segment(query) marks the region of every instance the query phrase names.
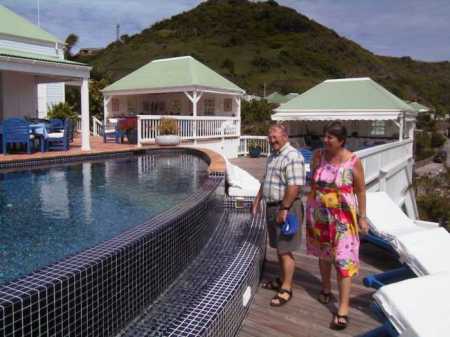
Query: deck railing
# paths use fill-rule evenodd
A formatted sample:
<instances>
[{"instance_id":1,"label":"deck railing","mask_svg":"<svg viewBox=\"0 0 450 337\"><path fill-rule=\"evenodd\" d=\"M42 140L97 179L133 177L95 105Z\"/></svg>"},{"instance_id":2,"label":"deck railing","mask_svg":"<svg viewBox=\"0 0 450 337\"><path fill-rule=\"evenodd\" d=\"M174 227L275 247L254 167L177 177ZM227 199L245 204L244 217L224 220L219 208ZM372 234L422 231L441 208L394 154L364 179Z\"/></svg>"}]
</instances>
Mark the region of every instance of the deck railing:
<instances>
[{"instance_id":1,"label":"deck railing","mask_svg":"<svg viewBox=\"0 0 450 337\"><path fill-rule=\"evenodd\" d=\"M75 131L77 131L77 132L81 133L82 127L81 118L79 115L76 119L75 126Z\"/></svg>"},{"instance_id":2,"label":"deck railing","mask_svg":"<svg viewBox=\"0 0 450 337\"><path fill-rule=\"evenodd\" d=\"M387 193L391 199L400 206L404 205L407 214L412 218L418 218L418 213L417 206L415 202L414 192L412 187L413 167L414 160L413 155L413 140L407 138L407 140L381 145L355 152L361 160L365 173L366 186L369 191L383 191Z\"/></svg>"},{"instance_id":3,"label":"deck railing","mask_svg":"<svg viewBox=\"0 0 450 337\"><path fill-rule=\"evenodd\" d=\"M267 139L267 136L258 136L248 135L244 135L240 137L240 143L239 148L238 155L248 155L249 153L249 148L252 146L256 146L260 148L261 150L261 155L266 156L270 153L270 145Z\"/></svg>"},{"instance_id":4,"label":"deck railing","mask_svg":"<svg viewBox=\"0 0 450 337\"><path fill-rule=\"evenodd\" d=\"M95 136L101 136L103 132L103 124L100 120L93 116L92 119L92 134Z\"/></svg>"},{"instance_id":5,"label":"deck railing","mask_svg":"<svg viewBox=\"0 0 450 337\"><path fill-rule=\"evenodd\" d=\"M210 117L176 116L171 116L169 117L176 120L178 129L178 135L183 140L217 139L231 137L239 137L240 133L240 122L238 118L216 117ZM138 144L149 143L153 143L159 134L160 119L168 116L146 115L138 115Z\"/></svg>"}]
</instances>

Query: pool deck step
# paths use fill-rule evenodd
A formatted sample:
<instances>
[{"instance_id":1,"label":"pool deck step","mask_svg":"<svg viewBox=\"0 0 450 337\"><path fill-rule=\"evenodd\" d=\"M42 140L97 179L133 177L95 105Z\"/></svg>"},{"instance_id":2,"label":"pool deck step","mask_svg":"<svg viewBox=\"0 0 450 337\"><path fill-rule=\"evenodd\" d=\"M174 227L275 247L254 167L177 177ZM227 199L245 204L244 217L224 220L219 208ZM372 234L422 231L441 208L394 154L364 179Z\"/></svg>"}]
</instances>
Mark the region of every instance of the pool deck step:
<instances>
[{"instance_id":1,"label":"pool deck step","mask_svg":"<svg viewBox=\"0 0 450 337\"><path fill-rule=\"evenodd\" d=\"M265 234L263 222L261 218L252 219L248 210L235 210L228 207L211 212L208 221L216 222L216 230L205 247L199 255L167 291L163 294L137 318L117 336L124 337L141 336L235 336L250 304L244 303L255 287L258 282L259 270L263 258Z\"/></svg>"}]
</instances>

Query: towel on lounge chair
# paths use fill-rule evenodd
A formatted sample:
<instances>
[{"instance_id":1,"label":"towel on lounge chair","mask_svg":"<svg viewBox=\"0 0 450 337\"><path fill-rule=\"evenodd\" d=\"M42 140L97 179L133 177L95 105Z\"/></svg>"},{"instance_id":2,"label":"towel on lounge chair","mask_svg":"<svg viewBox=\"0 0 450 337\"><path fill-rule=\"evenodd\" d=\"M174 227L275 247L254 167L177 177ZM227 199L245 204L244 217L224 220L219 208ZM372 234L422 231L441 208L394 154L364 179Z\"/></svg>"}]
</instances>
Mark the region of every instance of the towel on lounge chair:
<instances>
[{"instance_id":1,"label":"towel on lounge chair","mask_svg":"<svg viewBox=\"0 0 450 337\"><path fill-rule=\"evenodd\" d=\"M232 164L226 159L226 179L229 186L228 191L228 195L232 197L255 197L260 189L260 182L250 174L246 171Z\"/></svg>"},{"instance_id":2,"label":"towel on lounge chair","mask_svg":"<svg viewBox=\"0 0 450 337\"><path fill-rule=\"evenodd\" d=\"M448 288L450 283L450 271L438 274L410 279L381 287L374 295L374 299L380 307L387 318L397 331L401 337L435 337L448 336L450 329L450 320L448 319L450 311L450 293Z\"/></svg>"},{"instance_id":3,"label":"towel on lounge chair","mask_svg":"<svg viewBox=\"0 0 450 337\"><path fill-rule=\"evenodd\" d=\"M425 231L415 232L397 237L397 245L400 259L407 264L416 275L420 276L434 274L441 272L448 271L450 272L450 263L449 259L450 255L450 235L445 229L440 227Z\"/></svg>"},{"instance_id":4,"label":"towel on lounge chair","mask_svg":"<svg viewBox=\"0 0 450 337\"><path fill-rule=\"evenodd\" d=\"M366 199L367 216L371 232L392 244L397 249L396 245L397 245L396 239L402 235L426 230L438 227L437 223L417 221L410 219L390 198L385 192L368 192L366 195L367 201Z\"/></svg>"}]
</instances>

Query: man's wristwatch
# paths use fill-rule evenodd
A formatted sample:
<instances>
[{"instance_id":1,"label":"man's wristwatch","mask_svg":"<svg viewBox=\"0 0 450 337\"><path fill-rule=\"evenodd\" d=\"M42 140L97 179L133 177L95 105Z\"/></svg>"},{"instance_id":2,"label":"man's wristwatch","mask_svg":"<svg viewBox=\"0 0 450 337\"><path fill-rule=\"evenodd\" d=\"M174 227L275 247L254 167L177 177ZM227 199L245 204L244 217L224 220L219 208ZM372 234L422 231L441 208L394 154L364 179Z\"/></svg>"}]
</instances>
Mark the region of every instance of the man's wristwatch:
<instances>
[{"instance_id":1,"label":"man's wristwatch","mask_svg":"<svg viewBox=\"0 0 450 337\"><path fill-rule=\"evenodd\" d=\"M283 205L282 205L281 205L279 210L288 210L291 208Z\"/></svg>"}]
</instances>

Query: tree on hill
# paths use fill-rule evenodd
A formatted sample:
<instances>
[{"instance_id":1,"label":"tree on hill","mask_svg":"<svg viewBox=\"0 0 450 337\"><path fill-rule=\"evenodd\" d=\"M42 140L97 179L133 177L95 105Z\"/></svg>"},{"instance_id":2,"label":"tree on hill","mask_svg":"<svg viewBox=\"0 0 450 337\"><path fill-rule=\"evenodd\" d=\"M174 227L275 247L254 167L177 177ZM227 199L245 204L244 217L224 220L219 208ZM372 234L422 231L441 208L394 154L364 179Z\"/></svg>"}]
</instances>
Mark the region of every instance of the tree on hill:
<instances>
[{"instance_id":1,"label":"tree on hill","mask_svg":"<svg viewBox=\"0 0 450 337\"><path fill-rule=\"evenodd\" d=\"M76 34L72 33L68 35L65 41L65 48L64 50L65 58L70 60L71 59L73 58L72 52L72 48L76 45L79 39L79 38Z\"/></svg>"}]
</instances>

